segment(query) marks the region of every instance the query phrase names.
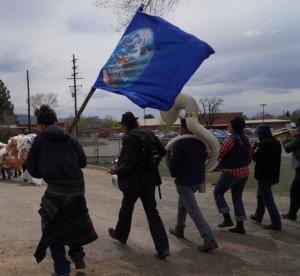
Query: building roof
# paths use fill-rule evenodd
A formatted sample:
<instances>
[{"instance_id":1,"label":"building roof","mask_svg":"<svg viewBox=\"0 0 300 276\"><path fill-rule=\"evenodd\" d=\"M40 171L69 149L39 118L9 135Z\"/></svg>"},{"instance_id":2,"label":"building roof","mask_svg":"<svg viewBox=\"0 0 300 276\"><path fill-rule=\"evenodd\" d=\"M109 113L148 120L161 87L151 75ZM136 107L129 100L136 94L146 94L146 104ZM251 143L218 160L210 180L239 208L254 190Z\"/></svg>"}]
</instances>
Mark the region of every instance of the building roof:
<instances>
[{"instance_id":1,"label":"building roof","mask_svg":"<svg viewBox=\"0 0 300 276\"><path fill-rule=\"evenodd\" d=\"M257 125L263 123L268 124L272 124L277 123L275 124L280 124L280 123L284 125L290 123L290 120L274 119L260 119L256 120L245 120L246 126L249 125ZM155 118L151 119L138 119L139 126L144 127L153 127L162 125L166 125L162 118ZM232 118L233 117L231 117L227 115L224 119L224 115L221 120L219 118L214 124L215 127L225 127ZM180 120L179 117L173 125L174 126L179 126L180 124ZM237 114L231 113L229 114L233 116ZM201 119L200 122L201 124Z\"/></svg>"},{"instance_id":2,"label":"building roof","mask_svg":"<svg viewBox=\"0 0 300 276\"><path fill-rule=\"evenodd\" d=\"M137 120L140 127L152 127L162 125L166 125L166 123L161 119L163 118L155 118L151 119L139 119ZM172 125L180 125L180 119L177 119L175 123Z\"/></svg>"},{"instance_id":3,"label":"building roof","mask_svg":"<svg viewBox=\"0 0 300 276\"><path fill-rule=\"evenodd\" d=\"M246 125L249 124L254 124L267 123L265 124L272 123L290 123L290 120L276 119L258 119L256 120L245 120Z\"/></svg>"}]
</instances>

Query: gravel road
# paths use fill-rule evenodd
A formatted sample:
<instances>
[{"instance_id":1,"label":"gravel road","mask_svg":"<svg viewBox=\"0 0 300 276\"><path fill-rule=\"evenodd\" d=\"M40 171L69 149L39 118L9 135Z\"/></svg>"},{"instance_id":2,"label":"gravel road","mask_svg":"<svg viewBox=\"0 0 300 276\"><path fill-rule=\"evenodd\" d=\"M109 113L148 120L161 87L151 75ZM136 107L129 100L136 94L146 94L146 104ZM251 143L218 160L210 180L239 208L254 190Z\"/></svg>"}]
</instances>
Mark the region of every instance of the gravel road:
<instances>
[{"instance_id":1,"label":"gravel road","mask_svg":"<svg viewBox=\"0 0 300 276\"><path fill-rule=\"evenodd\" d=\"M245 223L247 235L238 235L216 226L223 219L217 212L212 193L213 187L207 184L206 194L196 194L197 198L204 215L215 233L220 248L210 253L200 253L196 248L202 241L191 220L187 220L184 240L169 235L171 256L165 261L156 260L153 256L155 252L145 216L141 203L137 202L134 213L131 233L127 245L122 245L110 238L106 229L115 226L122 196L118 189L111 184L111 177L102 171L87 167L84 171L86 182L86 196L91 217L99 237L97 241L85 247L87 268L81 272L76 272L74 268L71 275L159 275L286 275L299 275L300 267L299 261L300 257L300 222L283 221L283 230L279 232L265 230L261 226L249 220ZM0 185L1 192L0 225L0 276L28 275L47 276L53 271L51 258L48 251L46 259L40 264L36 264L33 254L40 237L40 219L37 212L41 197L45 190L46 185L38 186L24 182L19 179L8 181L1 180ZM176 192L171 180L164 178L162 188L162 200L157 200L160 213L167 229L175 224L176 216ZM255 209L255 191L245 191L244 196L245 206L248 217ZM284 194L275 194L275 199L280 210L286 210L288 203L288 196ZM266 215L263 224L270 224L268 215ZM231 205L230 194L226 197Z\"/></svg>"}]
</instances>

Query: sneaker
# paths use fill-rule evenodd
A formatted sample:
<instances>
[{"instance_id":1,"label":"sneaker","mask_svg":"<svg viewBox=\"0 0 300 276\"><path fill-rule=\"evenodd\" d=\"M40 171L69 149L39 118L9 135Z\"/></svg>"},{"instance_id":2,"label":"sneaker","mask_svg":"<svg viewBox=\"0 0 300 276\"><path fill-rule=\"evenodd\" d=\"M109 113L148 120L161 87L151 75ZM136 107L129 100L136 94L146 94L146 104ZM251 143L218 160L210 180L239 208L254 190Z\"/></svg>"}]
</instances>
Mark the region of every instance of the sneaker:
<instances>
[{"instance_id":1,"label":"sneaker","mask_svg":"<svg viewBox=\"0 0 300 276\"><path fill-rule=\"evenodd\" d=\"M281 227L275 226L271 224L269 225L264 225L263 228L269 230L281 231Z\"/></svg>"},{"instance_id":2,"label":"sneaker","mask_svg":"<svg viewBox=\"0 0 300 276\"><path fill-rule=\"evenodd\" d=\"M160 251L155 254L155 258L160 259L164 259L169 256L170 256L169 250L164 250L166 251Z\"/></svg>"},{"instance_id":3,"label":"sneaker","mask_svg":"<svg viewBox=\"0 0 300 276\"><path fill-rule=\"evenodd\" d=\"M262 221L263 220L259 220L255 215L250 215L250 219L256 222L261 223Z\"/></svg>"},{"instance_id":4,"label":"sneaker","mask_svg":"<svg viewBox=\"0 0 300 276\"><path fill-rule=\"evenodd\" d=\"M126 240L125 240L118 238L117 234L116 234L114 229L113 228L109 228L108 230L109 234L111 237L112 238L119 241L121 244L126 244Z\"/></svg>"},{"instance_id":5,"label":"sneaker","mask_svg":"<svg viewBox=\"0 0 300 276\"><path fill-rule=\"evenodd\" d=\"M176 228L176 227L172 228L169 228L169 233L177 237L178 238L184 238L184 235L183 231L178 231Z\"/></svg>"},{"instance_id":6,"label":"sneaker","mask_svg":"<svg viewBox=\"0 0 300 276\"><path fill-rule=\"evenodd\" d=\"M229 220L224 220L222 223L218 224L218 226L219 228L230 227L234 225L231 219Z\"/></svg>"},{"instance_id":7,"label":"sneaker","mask_svg":"<svg viewBox=\"0 0 300 276\"><path fill-rule=\"evenodd\" d=\"M281 213L281 217L284 219L292 221L295 221L296 219L297 218L292 218L288 215L290 214L285 214Z\"/></svg>"},{"instance_id":8,"label":"sneaker","mask_svg":"<svg viewBox=\"0 0 300 276\"><path fill-rule=\"evenodd\" d=\"M86 267L86 265L83 258L81 257L79 258L78 258L74 260L75 268L78 269L85 269Z\"/></svg>"},{"instance_id":9,"label":"sneaker","mask_svg":"<svg viewBox=\"0 0 300 276\"><path fill-rule=\"evenodd\" d=\"M240 228L236 227L228 230L233 233L243 234L246 234L246 232L244 228Z\"/></svg>"},{"instance_id":10,"label":"sneaker","mask_svg":"<svg viewBox=\"0 0 300 276\"><path fill-rule=\"evenodd\" d=\"M203 243L205 244L199 246L198 248L200 252L208 252L218 248L218 245L214 239L212 240L208 242L207 241Z\"/></svg>"}]
</instances>

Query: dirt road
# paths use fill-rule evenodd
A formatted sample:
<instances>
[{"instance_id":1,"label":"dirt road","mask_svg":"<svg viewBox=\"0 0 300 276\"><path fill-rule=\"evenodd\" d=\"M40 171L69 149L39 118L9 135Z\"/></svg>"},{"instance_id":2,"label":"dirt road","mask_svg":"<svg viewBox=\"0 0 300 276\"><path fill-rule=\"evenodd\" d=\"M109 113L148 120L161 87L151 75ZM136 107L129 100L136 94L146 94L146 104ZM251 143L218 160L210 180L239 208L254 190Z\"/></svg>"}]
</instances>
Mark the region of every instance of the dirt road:
<instances>
[{"instance_id":1,"label":"dirt road","mask_svg":"<svg viewBox=\"0 0 300 276\"><path fill-rule=\"evenodd\" d=\"M200 253L196 248L202 241L193 224L188 217L185 238L179 240L169 234L171 256L165 261L156 260L153 256L155 251L142 206L139 201L135 208L131 233L126 246L122 245L110 238L106 229L115 226L121 199L121 193L111 183L111 177L104 172L92 169L85 169L86 187L86 196L91 217L99 237L97 241L85 247L87 268L81 272L72 271L71 275L89 275L93 276L106 275L300 275L300 269L300 221L295 222L283 221L283 230L279 232L266 230L260 225L248 220L245 224L247 235L238 235L216 227L222 219L217 212L212 193L213 188L208 184L206 194L197 194L198 201L204 215L214 231L220 248L210 253ZM37 186L17 180L6 181L0 180L1 199L0 204L0 276L28 275L43 276L49 275L53 271L51 258L48 251L46 259L38 265L33 256L34 251L40 237L40 219L37 213L41 197L45 190L46 186ZM176 189L170 180L164 180L162 187L162 200L157 200L160 213L167 229L175 224L176 208ZM247 191L244 195L245 206L248 216L253 213L255 206L255 192ZM288 203L287 195L276 194L275 198L280 210L286 210ZM264 225L270 223L268 215L265 215ZM232 203L228 194L228 202Z\"/></svg>"}]
</instances>

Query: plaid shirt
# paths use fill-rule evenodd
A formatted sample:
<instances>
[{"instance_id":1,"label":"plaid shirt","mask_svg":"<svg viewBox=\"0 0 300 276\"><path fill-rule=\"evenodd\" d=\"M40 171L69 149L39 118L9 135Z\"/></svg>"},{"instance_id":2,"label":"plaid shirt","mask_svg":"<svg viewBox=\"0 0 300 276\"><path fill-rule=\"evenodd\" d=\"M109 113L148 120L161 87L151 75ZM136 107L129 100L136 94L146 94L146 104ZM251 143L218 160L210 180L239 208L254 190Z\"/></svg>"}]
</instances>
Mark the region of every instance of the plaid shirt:
<instances>
[{"instance_id":1,"label":"plaid shirt","mask_svg":"<svg viewBox=\"0 0 300 276\"><path fill-rule=\"evenodd\" d=\"M247 155L247 166L242 167L238 168L231 169L225 168L220 168L220 171L228 173L236 177L240 178L247 177L249 174L249 164L251 163L252 155L252 150L250 146ZM218 159L219 161L226 156L226 154L230 151L234 144L235 143L233 139L229 137L225 139L222 145L220 150Z\"/></svg>"}]
</instances>

